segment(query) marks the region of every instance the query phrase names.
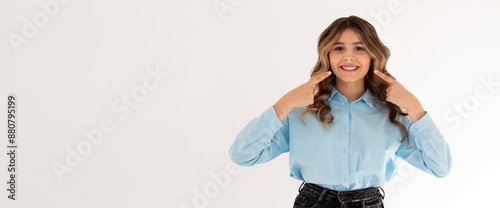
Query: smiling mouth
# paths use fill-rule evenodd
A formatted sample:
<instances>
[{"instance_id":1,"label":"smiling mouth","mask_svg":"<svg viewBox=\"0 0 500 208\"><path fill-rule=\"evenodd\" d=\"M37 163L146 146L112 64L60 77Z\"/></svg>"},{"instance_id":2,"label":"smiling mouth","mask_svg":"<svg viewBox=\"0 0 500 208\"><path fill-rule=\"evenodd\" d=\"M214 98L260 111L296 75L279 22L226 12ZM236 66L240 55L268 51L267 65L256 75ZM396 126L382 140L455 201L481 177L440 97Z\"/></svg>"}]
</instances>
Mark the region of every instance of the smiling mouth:
<instances>
[{"instance_id":1,"label":"smiling mouth","mask_svg":"<svg viewBox=\"0 0 500 208\"><path fill-rule=\"evenodd\" d=\"M341 69L349 71L353 71L358 69L359 67L358 66L354 67L346 67L340 66Z\"/></svg>"}]
</instances>

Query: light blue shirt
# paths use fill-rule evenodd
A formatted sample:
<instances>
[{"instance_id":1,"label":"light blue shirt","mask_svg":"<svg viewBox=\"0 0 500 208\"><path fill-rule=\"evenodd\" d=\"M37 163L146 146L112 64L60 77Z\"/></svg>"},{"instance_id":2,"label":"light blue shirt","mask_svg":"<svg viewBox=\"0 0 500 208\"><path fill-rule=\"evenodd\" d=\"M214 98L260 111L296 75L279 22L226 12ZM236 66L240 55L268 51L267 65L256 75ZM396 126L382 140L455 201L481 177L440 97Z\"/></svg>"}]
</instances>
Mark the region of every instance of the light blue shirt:
<instances>
[{"instance_id":1,"label":"light blue shirt","mask_svg":"<svg viewBox=\"0 0 500 208\"><path fill-rule=\"evenodd\" d=\"M304 115L305 126L300 120L300 111L306 107L295 108L280 122L273 105L264 111L260 116L252 119L238 134L229 151L230 158L236 164L243 166L252 166L256 164L268 162L283 153L289 152L289 159L290 177L332 189L342 191L381 186L387 183L396 175L397 169L395 162L399 157L419 169L437 177L445 177L449 172L452 165L452 159L449 146L426 110L423 117L413 123L409 116L395 116L404 125L408 132L410 144L406 149L408 138L401 144L397 140L403 138L400 128L390 122L386 104L375 99L368 89L360 98L355 101L348 103L347 98L338 92L335 87L331 86L332 93L324 102L332 108L329 113L334 115L333 123L328 124L329 130L325 129L313 113L308 113Z\"/></svg>"}]
</instances>

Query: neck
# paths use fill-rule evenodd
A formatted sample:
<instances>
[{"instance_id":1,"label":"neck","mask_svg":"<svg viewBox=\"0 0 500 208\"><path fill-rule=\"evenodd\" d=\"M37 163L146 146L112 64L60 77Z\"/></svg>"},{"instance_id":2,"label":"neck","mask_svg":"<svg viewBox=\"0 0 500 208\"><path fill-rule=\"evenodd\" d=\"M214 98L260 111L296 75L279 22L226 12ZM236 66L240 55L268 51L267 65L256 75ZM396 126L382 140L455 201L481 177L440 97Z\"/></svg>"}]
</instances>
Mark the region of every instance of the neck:
<instances>
[{"instance_id":1,"label":"neck","mask_svg":"<svg viewBox=\"0 0 500 208\"><path fill-rule=\"evenodd\" d=\"M337 90L344 96L347 98L349 103L354 101L358 99L363 95L366 90L363 79L359 82L355 83L347 82L343 82L339 79L337 79L335 85L334 85Z\"/></svg>"}]
</instances>

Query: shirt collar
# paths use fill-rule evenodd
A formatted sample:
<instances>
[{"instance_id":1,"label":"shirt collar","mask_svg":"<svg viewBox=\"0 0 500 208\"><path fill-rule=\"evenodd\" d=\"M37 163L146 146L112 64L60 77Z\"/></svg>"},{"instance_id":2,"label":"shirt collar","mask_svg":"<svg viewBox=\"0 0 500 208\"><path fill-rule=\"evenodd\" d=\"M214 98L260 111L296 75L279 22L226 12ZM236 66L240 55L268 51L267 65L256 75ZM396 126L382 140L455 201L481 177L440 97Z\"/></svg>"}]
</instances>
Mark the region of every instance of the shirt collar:
<instances>
[{"instance_id":1,"label":"shirt collar","mask_svg":"<svg viewBox=\"0 0 500 208\"><path fill-rule=\"evenodd\" d=\"M347 98L344 96L343 96L333 85L329 87L331 91L331 93L330 95L327 99L327 101L329 101L333 99L335 103L341 105L345 103L347 103ZM362 100L371 107L373 108L376 100L377 99L373 96L368 88L366 88L366 90L362 96L358 99L357 100L352 102L353 103L360 102L358 101Z\"/></svg>"}]
</instances>

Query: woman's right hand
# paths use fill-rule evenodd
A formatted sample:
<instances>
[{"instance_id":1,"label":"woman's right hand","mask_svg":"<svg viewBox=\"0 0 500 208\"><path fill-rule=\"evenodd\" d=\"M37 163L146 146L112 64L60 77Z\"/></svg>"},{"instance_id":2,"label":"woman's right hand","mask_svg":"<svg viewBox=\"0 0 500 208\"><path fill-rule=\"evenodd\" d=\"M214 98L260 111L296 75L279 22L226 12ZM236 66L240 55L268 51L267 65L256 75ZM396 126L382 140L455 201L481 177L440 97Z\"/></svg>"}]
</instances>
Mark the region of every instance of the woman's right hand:
<instances>
[{"instance_id":1,"label":"woman's right hand","mask_svg":"<svg viewBox=\"0 0 500 208\"><path fill-rule=\"evenodd\" d=\"M301 85L290 91L278 100L274 107L281 121L293 108L298 108L306 106L314 103L314 95L317 88L317 84L326 78L331 75L332 71L327 71L310 79L309 81Z\"/></svg>"},{"instance_id":2,"label":"woman's right hand","mask_svg":"<svg viewBox=\"0 0 500 208\"><path fill-rule=\"evenodd\" d=\"M331 71L326 72L312 78L307 82L301 85L290 91L281 98L282 102L286 105L292 108L298 108L306 106L314 103L314 96L315 92L317 89L317 84L326 78L331 75Z\"/></svg>"}]
</instances>

